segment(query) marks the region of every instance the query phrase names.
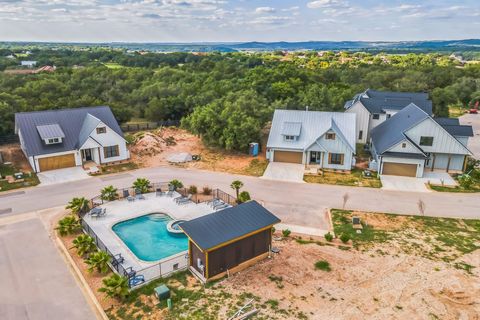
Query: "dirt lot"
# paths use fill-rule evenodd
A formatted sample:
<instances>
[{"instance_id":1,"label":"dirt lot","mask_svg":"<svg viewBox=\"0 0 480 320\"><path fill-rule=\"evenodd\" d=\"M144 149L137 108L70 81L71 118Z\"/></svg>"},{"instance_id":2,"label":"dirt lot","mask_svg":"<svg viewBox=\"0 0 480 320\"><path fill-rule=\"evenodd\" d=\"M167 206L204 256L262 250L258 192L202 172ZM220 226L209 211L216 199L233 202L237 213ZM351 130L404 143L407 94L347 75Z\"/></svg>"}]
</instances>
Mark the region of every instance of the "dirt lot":
<instances>
[{"instance_id":1,"label":"dirt lot","mask_svg":"<svg viewBox=\"0 0 480 320\"><path fill-rule=\"evenodd\" d=\"M399 216L373 213L332 210L335 234L350 234L351 240L348 246L333 246L322 238L321 241L307 237L291 236L273 243L280 253L226 279L203 286L187 272L181 272L171 278L159 280L135 291L123 302L112 299L106 299L97 291L101 283L99 274L85 272L85 263L71 252L110 318L115 319L222 319L230 316L252 298L253 306L259 310L256 319L480 319L480 267L480 221ZM153 288L165 282L172 291L173 310L167 311L165 302L158 303L153 294ZM360 217L363 225L362 234L356 234L350 222L353 215ZM317 261L328 262L330 271L314 268ZM65 237L66 246L70 248L73 237Z\"/></svg>"},{"instance_id":2,"label":"dirt lot","mask_svg":"<svg viewBox=\"0 0 480 320\"><path fill-rule=\"evenodd\" d=\"M194 161L182 164L175 164L176 166L234 173L252 175L258 176L263 174L267 164L264 154L254 159L248 155L237 153L227 153L224 151L218 151L205 147L200 138L182 129L171 127L151 131L139 132L131 135L132 141L130 146L131 160L140 166L146 167L150 167L169 164L168 157L172 155L185 152L195 155L200 155L201 161Z\"/></svg>"},{"instance_id":3,"label":"dirt lot","mask_svg":"<svg viewBox=\"0 0 480 320\"><path fill-rule=\"evenodd\" d=\"M9 144L0 146L0 152L2 153L3 161L6 162L12 162L15 168L19 169L23 172L31 172L32 169L22 150L21 149L19 144Z\"/></svg>"}]
</instances>

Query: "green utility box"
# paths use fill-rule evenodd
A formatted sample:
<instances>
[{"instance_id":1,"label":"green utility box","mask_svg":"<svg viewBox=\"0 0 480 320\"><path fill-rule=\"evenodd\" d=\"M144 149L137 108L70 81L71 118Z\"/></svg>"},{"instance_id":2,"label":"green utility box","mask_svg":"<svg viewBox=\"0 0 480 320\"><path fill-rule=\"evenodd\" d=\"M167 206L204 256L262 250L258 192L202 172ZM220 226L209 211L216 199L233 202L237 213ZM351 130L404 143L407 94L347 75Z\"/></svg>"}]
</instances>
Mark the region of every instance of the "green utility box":
<instances>
[{"instance_id":1,"label":"green utility box","mask_svg":"<svg viewBox=\"0 0 480 320\"><path fill-rule=\"evenodd\" d=\"M156 297L161 301L162 300L164 300L170 298L170 289L165 285L160 285L154 289Z\"/></svg>"}]
</instances>

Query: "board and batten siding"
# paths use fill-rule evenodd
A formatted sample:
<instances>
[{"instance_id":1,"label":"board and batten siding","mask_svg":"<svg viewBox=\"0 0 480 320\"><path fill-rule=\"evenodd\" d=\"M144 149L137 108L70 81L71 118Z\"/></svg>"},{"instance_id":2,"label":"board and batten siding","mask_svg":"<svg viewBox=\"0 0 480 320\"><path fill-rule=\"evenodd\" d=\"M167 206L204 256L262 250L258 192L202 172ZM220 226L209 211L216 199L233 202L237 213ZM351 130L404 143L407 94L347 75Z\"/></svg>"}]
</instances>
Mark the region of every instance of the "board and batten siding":
<instances>
[{"instance_id":1,"label":"board and batten siding","mask_svg":"<svg viewBox=\"0 0 480 320\"><path fill-rule=\"evenodd\" d=\"M417 154L421 154L421 152L409 141L405 139L400 142L387 150L387 151L392 152L412 153ZM405 142L405 148L402 147L402 146Z\"/></svg>"},{"instance_id":2,"label":"board and batten siding","mask_svg":"<svg viewBox=\"0 0 480 320\"><path fill-rule=\"evenodd\" d=\"M128 159L130 156L124 138L122 137L102 122L100 122L95 129L91 132L90 137L99 142L102 146L100 153L100 157L101 163L120 161ZM103 148L110 146L118 146L119 150L119 156L115 157L105 158ZM106 133L102 133L98 134L96 129L100 127L106 127Z\"/></svg>"},{"instance_id":3,"label":"board and batten siding","mask_svg":"<svg viewBox=\"0 0 480 320\"><path fill-rule=\"evenodd\" d=\"M361 102L356 102L353 106L346 110L347 113L355 113L356 117L356 139L357 143L367 143L369 134L369 127L370 115L369 111L365 108ZM359 134L361 130L363 132L362 139L359 139Z\"/></svg>"},{"instance_id":4,"label":"board and batten siding","mask_svg":"<svg viewBox=\"0 0 480 320\"><path fill-rule=\"evenodd\" d=\"M338 133L333 130L329 130L328 132L335 132L335 140L326 140L326 134L322 135L307 151L315 151L319 148L315 144L319 144L323 149L328 151L322 153L323 157L323 168L329 169L346 170L351 170L352 167L353 153L347 142L342 139ZM333 164L328 163L330 153L336 153L344 155L343 160L343 164L339 165Z\"/></svg>"},{"instance_id":5,"label":"board and batten siding","mask_svg":"<svg viewBox=\"0 0 480 320\"><path fill-rule=\"evenodd\" d=\"M465 146L453 137L443 128L431 118L427 118L412 128L406 131L406 135L426 152L429 153L436 153L459 154L465 155L470 153L465 147ZM423 136L429 136L433 137L433 142L432 146L420 146L420 138Z\"/></svg>"},{"instance_id":6,"label":"board and batten siding","mask_svg":"<svg viewBox=\"0 0 480 320\"><path fill-rule=\"evenodd\" d=\"M465 155L434 153L435 159L433 162L433 154L430 159L426 167L430 169L433 164L435 170L446 170L448 166L448 171L463 171L463 168L465 159ZM450 157L450 163L448 162Z\"/></svg>"}]
</instances>

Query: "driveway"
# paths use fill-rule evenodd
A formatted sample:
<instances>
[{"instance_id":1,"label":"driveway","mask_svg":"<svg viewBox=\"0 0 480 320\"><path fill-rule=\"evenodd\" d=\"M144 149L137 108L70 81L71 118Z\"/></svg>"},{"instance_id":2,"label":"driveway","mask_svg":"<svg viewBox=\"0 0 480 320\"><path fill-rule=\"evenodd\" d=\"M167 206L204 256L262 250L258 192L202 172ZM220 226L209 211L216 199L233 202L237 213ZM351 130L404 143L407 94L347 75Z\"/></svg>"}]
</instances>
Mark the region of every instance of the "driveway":
<instances>
[{"instance_id":1,"label":"driveway","mask_svg":"<svg viewBox=\"0 0 480 320\"><path fill-rule=\"evenodd\" d=\"M277 162L270 162L262 177L264 179L283 181L304 183L303 177L305 168L302 164L283 163Z\"/></svg>"},{"instance_id":2,"label":"driveway","mask_svg":"<svg viewBox=\"0 0 480 320\"><path fill-rule=\"evenodd\" d=\"M427 186L428 183L439 185L452 186L456 186L457 184L453 178L449 174L445 172L425 172L423 178L405 177L401 176L385 175L381 175L382 189L387 190L403 191L418 192L432 192Z\"/></svg>"},{"instance_id":3,"label":"driveway","mask_svg":"<svg viewBox=\"0 0 480 320\"><path fill-rule=\"evenodd\" d=\"M37 174L38 177L42 186L55 184L69 182L91 178L87 173L80 165L76 167L66 168L41 172Z\"/></svg>"},{"instance_id":4,"label":"driveway","mask_svg":"<svg viewBox=\"0 0 480 320\"><path fill-rule=\"evenodd\" d=\"M0 219L0 271L2 278L0 289L0 318L4 320L62 320L66 319L75 320L96 319L94 314L63 260L56 249L39 218L34 217L27 220L3 225Z\"/></svg>"},{"instance_id":5,"label":"driveway","mask_svg":"<svg viewBox=\"0 0 480 320\"><path fill-rule=\"evenodd\" d=\"M473 154L476 159L480 159L480 114L465 114L459 118L462 125L471 125L473 128L474 136L469 139L468 147L470 151L472 151Z\"/></svg>"}]
</instances>

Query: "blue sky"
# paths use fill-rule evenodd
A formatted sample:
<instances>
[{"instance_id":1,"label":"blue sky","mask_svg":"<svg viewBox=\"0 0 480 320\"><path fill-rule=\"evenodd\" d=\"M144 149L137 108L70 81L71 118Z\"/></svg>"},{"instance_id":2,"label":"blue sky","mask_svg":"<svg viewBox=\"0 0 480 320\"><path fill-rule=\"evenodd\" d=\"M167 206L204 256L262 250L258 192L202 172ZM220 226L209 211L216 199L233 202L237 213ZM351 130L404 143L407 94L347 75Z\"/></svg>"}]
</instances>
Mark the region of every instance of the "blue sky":
<instances>
[{"instance_id":1,"label":"blue sky","mask_svg":"<svg viewBox=\"0 0 480 320\"><path fill-rule=\"evenodd\" d=\"M365 0L170 0L0 0L0 41L72 41L93 42L111 41L140 42L267 41L350 40L386 40L390 41L409 40L480 38L480 0L468 0L450 1L440 0L410 1L385 0L379 1Z\"/></svg>"}]
</instances>

